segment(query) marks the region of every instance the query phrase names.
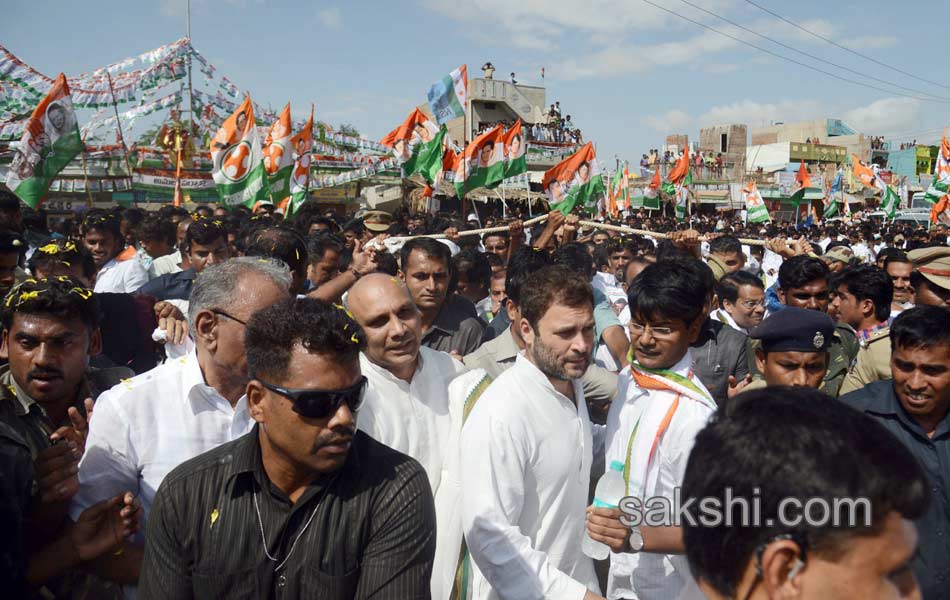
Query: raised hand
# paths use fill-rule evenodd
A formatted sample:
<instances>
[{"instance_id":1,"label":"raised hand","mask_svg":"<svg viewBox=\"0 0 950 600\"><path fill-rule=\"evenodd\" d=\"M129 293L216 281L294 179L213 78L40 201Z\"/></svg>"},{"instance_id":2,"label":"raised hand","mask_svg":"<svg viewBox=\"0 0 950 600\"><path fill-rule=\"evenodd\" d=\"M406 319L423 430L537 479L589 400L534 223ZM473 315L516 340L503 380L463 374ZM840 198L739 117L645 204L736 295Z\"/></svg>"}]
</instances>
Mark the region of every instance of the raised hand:
<instances>
[{"instance_id":1,"label":"raised hand","mask_svg":"<svg viewBox=\"0 0 950 600\"><path fill-rule=\"evenodd\" d=\"M69 407L67 412L72 425L61 427L51 434L50 439L54 444L60 443L60 440L69 440L76 444L78 450L81 456L84 452L84 448L94 407L94 403L92 398L85 398L84 403L86 414L85 419L76 407Z\"/></svg>"}]
</instances>

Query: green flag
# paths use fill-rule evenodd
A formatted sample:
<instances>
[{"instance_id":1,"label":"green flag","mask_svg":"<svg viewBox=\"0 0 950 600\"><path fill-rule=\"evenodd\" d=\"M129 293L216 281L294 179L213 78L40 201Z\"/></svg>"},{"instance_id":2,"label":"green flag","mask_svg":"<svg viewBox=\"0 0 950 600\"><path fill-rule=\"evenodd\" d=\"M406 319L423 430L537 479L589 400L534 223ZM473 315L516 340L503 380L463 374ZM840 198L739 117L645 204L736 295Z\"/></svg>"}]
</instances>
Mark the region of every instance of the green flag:
<instances>
[{"instance_id":1,"label":"green flag","mask_svg":"<svg viewBox=\"0 0 950 600\"><path fill-rule=\"evenodd\" d=\"M422 145L413 164L414 171L421 174L426 181L430 184L435 182L439 173L442 169L443 161L443 141L447 133L446 126L443 124L436 135L428 142Z\"/></svg>"},{"instance_id":2,"label":"green flag","mask_svg":"<svg viewBox=\"0 0 950 600\"><path fill-rule=\"evenodd\" d=\"M6 180L7 187L32 208L36 208L47 193L51 180L84 149L65 76L61 73L55 81L50 91L36 107L28 121L12 162Z\"/></svg>"}]
</instances>

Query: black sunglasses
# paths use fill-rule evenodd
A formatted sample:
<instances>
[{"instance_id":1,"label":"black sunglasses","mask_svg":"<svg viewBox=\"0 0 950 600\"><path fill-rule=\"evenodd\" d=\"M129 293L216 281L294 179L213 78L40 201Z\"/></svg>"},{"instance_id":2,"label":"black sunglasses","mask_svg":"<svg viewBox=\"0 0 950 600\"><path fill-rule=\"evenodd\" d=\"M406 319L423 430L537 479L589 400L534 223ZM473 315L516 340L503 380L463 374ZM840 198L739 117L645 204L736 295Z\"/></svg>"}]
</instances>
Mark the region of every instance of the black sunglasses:
<instances>
[{"instance_id":1,"label":"black sunglasses","mask_svg":"<svg viewBox=\"0 0 950 600\"><path fill-rule=\"evenodd\" d=\"M357 383L347 388L332 390L306 389L289 389L267 383L258 378L254 378L265 388L291 400L293 410L302 416L308 418L322 419L331 416L345 402L351 412L356 413L359 409L363 401L363 394L368 383L366 376L361 376Z\"/></svg>"}]
</instances>

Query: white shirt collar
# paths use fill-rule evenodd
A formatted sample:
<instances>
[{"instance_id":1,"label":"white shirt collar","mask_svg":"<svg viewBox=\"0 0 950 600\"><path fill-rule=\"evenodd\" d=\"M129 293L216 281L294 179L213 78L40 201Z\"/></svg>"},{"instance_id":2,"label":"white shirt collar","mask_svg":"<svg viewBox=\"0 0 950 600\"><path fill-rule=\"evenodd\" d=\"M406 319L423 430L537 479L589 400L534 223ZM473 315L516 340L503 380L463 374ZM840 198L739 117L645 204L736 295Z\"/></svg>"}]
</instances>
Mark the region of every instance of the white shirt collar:
<instances>
[{"instance_id":1,"label":"white shirt collar","mask_svg":"<svg viewBox=\"0 0 950 600\"><path fill-rule=\"evenodd\" d=\"M181 374L182 388L185 392L185 400L193 404L197 402L206 401L211 399L231 404L217 389L207 384L202 372L197 356L197 349L193 349L190 353L178 359L181 364ZM242 395L234 406L234 410L238 410L246 401L246 395Z\"/></svg>"},{"instance_id":2,"label":"white shirt collar","mask_svg":"<svg viewBox=\"0 0 950 600\"><path fill-rule=\"evenodd\" d=\"M579 381L575 379L570 380L574 389L575 400L573 401L557 390L544 373L525 356L525 351L520 351L516 358L515 364L511 369L518 369L527 381L542 389L546 392L569 404L573 407L575 403L579 404L584 402L583 389Z\"/></svg>"}]
</instances>

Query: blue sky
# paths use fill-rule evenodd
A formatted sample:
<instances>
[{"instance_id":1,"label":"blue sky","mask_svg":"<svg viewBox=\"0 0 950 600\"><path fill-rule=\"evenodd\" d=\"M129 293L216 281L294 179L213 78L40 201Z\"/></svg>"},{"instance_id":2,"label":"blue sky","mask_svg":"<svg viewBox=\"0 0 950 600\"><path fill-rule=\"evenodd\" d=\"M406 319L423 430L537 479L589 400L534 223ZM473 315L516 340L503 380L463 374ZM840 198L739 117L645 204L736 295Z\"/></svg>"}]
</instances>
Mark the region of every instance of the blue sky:
<instances>
[{"instance_id":1,"label":"blue sky","mask_svg":"<svg viewBox=\"0 0 950 600\"><path fill-rule=\"evenodd\" d=\"M946 83L943 87L913 79L834 47L780 21L743 0L689 0L699 6L802 51L861 72L853 75L780 47L704 13L681 0L650 0L668 9L805 63L893 91L889 93L856 86L774 58L637 0L470 0L460 3L438 0L289 2L284 0L193 0L192 35L194 46L220 70L261 104L279 107L289 100L300 118L315 101L318 118L334 124L351 123L367 136L379 139L422 100L430 83L464 62L474 77L487 59L504 75L514 70L522 83L540 82L540 68L545 66L549 103L557 99L604 157L617 155L635 162L649 147L661 147L666 133L685 132L695 141L701 126L728 123L758 124L834 116L869 134L897 134L898 140L934 141L950 120L950 80L938 58L941 25L950 22L950 3L942 0L839 2L755 0L758 4L855 50L920 77ZM23 60L46 74L86 72L184 36L184 0L137 2L5 0L0 42ZM908 88L945 98L942 103L900 96L920 96ZM898 85L894 89L869 77Z\"/></svg>"}]
</instances>

